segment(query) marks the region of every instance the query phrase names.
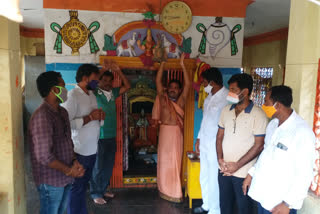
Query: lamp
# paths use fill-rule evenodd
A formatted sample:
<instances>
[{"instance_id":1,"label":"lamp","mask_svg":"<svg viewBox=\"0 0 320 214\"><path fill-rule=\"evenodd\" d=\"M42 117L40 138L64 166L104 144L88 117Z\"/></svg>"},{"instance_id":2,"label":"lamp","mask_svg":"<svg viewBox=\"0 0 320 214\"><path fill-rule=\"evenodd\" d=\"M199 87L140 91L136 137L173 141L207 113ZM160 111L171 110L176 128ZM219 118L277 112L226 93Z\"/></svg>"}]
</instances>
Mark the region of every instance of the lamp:
<instances>
[{"instance_id":1,"label":"lamp","mask_svg":"<svg viewBox=\"0 0 320 214\"><path fill-rule=\"evenodd\" d=\"M20 24L23 20L23 18L20 12L19 7L19 0L0 0L1 4L0 11L0 15L5 17L11 20L16 22L20 22Z\"/></svg>"}]
</instances>

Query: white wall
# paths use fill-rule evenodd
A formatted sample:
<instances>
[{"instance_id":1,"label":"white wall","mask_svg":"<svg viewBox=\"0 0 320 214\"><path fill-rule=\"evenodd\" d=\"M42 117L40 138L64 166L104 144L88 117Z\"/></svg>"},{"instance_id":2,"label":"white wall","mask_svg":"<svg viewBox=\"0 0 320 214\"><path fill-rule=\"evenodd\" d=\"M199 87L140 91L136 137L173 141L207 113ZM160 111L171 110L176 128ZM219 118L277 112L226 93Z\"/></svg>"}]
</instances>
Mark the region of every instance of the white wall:
<instances>
[{"instance_id":1,"label":"white wall","mask_svg":"<svg viewBox=\"0 0 320 214\"><path fill-rule=\"evenodd\" d=\"M50 29L50 24L54 22L58 23L61 27L70 20L69 14L69 10L45 9L45 38L46 60L46 64L53 63L98 63L99 55L106 55L106 51L102 51L104 44L104 34L113 35L116 30L122 26L130 22L143 20L144 16L140 13L100 12L102 11L78 11L79 15L78 16L79 20L87 26L94 21L98 21L100 24L100 29L93 34L96 41L100 49L100 51L95 54L90 54L90 51L88 41L80 50L80 56L72 56L70 47L63 43L62 46L62 54L57 54L53 49L57 34ZM239 51L235 56L231 56L231 52L230 41L215 57L211 57L209 51L209 46L207 43L207 54L201 55L201 59L204 60L210 64L219 67L241 67L243 46L244 18L232 18L224 17L223 22L231 29L237 24L241 24L242 28L239 32L235 34ZM194 16L192 24L189 29L183 33L184 38L192 37L192 51L191 58L195 58L198 54L198 49L203 34L197 31L196 26L199 23L203 23L207 28L215 22L215 17L204 17ZM155 20L159 21L159 16L155 16Z\"/></svg>"}]
</instances>

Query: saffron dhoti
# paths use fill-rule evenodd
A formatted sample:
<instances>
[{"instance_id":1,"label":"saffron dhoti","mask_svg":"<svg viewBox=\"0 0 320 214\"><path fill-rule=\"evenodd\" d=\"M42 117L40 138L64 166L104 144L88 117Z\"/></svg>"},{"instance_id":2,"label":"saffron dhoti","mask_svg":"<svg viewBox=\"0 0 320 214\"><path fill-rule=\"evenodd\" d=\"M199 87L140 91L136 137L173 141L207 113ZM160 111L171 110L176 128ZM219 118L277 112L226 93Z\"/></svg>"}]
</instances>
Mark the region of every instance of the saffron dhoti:
<instances>
[{"instance_id":1,"label":"saffron dhoti","mask_svg":"<svg viewBox=\"0 0 320 214\"><path fill-rule=\"evenodd\" d=\"M178 202L182 201L181 178L180 179L182 159L183 149L183 134L179 126L165 125L161 125L160 128L158 150L158 154L157 177L157 182L159 191L161 197L169 201Z\"/></svg>"}]
</instances>

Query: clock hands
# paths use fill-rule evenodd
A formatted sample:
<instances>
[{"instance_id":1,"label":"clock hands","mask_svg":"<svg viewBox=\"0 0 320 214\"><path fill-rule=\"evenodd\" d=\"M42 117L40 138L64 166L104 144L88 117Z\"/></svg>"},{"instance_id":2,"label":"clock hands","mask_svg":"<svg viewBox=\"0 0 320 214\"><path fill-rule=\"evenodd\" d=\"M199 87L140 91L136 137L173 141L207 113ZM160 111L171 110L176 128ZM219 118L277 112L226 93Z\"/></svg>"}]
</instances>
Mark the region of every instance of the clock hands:
<instances>
[{"instance_id":1,"label":"clock hands","mask_svg":"<svg viewBox=\"0 0 320 214\"><path fill-rule=\"evenodd\" d=\"M178 16L167 16L167 19L172 19L170 20L174 19L178 19L182 17Z\"/></svg>"}]
</instances>

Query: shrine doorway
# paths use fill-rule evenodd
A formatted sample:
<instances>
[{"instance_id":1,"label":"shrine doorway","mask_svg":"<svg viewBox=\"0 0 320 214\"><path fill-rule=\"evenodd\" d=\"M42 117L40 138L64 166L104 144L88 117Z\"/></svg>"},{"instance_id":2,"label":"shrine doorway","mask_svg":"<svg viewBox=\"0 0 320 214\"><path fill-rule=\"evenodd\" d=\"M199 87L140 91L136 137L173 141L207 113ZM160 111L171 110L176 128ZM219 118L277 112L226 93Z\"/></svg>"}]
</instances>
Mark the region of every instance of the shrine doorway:
<instances>
[{"instance_id":1,"label":"shrine doorway","mask_svg":"<svg viewBox=\"0 0 320 214\"><path fill-rule=\"evenodd\" d=\"M121 69L130 82L131 84L131 89L122 96L123 112L122 116L123 132L123 177L125 185L140 184L156 184L157 160L158 130L153 124L152 115L153 104L156 97L156 87L155 82L156 74L153 70L137 69Z\"/></svg>"},{"instance_id":2,"label":"shrine doorway","mask_svg":"<svg viewBox=\"0 0 320 214\"><path fill-rule=\"evenodd\" d=\"M131 83L131 89L125 94L116 99L117 116L117 149L111 184L112 188L149 187L156 187L156 166L157 158L158 130L151 126L152 108L156 96L155 79L159 64L155 64L151 69L144 66L138 57L100 56L100 65L106 59L111 59L117 63ZM185 185L187 160L186 155L187 151L193 150L194 108L194 93L191 89L185 107L184 138L184 146L183 163L181 175L182 184ZM182 74L179 59L169 59L165 66L164 83L173 78L182 80ZM196 66L196 63L194 59L185 59L185 65L191 79ZM122 84L120 79L115 73L114 87L118 87ZM145 113L142 114L142 108Z\"/></svg>"}]
</instances>

